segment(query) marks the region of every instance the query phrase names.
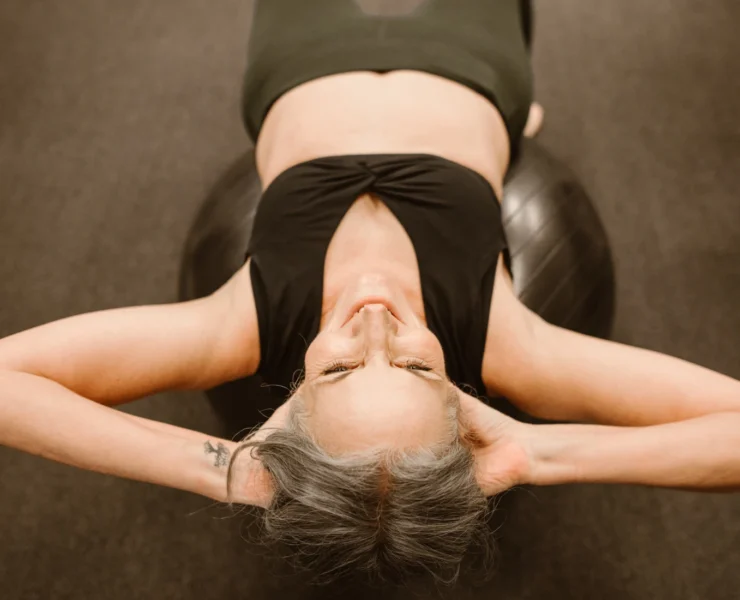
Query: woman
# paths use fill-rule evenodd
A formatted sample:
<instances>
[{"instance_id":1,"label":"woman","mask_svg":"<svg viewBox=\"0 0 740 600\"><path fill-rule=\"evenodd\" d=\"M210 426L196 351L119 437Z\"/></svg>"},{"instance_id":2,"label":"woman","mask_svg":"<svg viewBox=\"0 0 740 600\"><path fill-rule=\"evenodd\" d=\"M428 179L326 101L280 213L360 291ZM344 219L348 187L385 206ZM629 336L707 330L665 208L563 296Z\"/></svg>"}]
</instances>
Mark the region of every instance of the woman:
<instances>
[{"instance_id":1,"label":"woman","mask_svg":"<svg viewBox=\"0 0 740 600\"><path fill-rule=\"evenodd\" d=\"M515 0L429 0L407 15L371 16L352 0L274 0L257 2L245 93L245 121L255 139L259 172L265 189L245 265L223 288L207 298L181 304L120 309L73 317L0 340L0 440L3 444L83 468L192 491L214 499L264 507L265 531L273 540L285 542L302 562L327 577L357 569L393 578L421 569L450 580L472 541L486 542L486 498L517 484L547 485L574 482L630 483L702 490L731 490L740 488L740 381L664 355L591 338L554 327L528 311L513 294L498 203L509 158L524 129L531 101L531 80L520 4ZM274 383L294 383L294 393L258 432L241 445L111 410L114 405L168 389L204 389L258 372ZM460 388L477 395L505 396L517 407L541 419L593 424L527 425L504 416Z\"/></svg>"}]
</instances>

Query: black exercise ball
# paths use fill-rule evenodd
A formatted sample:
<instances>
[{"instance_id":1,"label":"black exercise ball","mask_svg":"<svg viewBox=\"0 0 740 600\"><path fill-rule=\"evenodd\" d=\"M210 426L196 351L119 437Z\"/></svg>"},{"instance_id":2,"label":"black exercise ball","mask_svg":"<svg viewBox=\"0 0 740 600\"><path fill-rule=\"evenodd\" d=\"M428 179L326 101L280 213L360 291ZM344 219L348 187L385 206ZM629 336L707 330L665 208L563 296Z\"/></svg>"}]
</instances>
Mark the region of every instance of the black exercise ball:
<instances>
[{"instance_id":1,"label":"black exercise ball","mask_svg":"<svg viewBox=\"0 0 740 600\"><path fill-rule=\"evenodd\" d=\"M512 258L513 278L517 295L524 304L551 323L586 334L608 338L611 332L615 301L615 278L611 252L605 230L590 199L571 171L532 140L525 140L506 177L502 205L503 219Z\"/></svg>"},{"instance_id":2,"label":"black exercise ball","mask_svg":"<svg viewBox=\"0 0 740 600\"><path fill-rule=\"evenodd\" d=\"M526 305L550 322L579 332L602 337L609 337L613 318L615 285L611 253L604 228L588 196L571 171L531 140L524 140L506 178L502 205L504 224L512 258L512 270L517 294ZM206 296L218 289L243 265L254 217L261 195L261 186L256 170L253 151L249 151L237 160L221 177L199 211L187 238L180 269L179 298L185 300ZM244 423L259 421L258 417L244 418L240 401L248 399L252 409L278 404L285 396L285 390L259 391L260 380L256 377L231 383L210 391L209 396L224 418Z\"/></svg>"}]
</instances>

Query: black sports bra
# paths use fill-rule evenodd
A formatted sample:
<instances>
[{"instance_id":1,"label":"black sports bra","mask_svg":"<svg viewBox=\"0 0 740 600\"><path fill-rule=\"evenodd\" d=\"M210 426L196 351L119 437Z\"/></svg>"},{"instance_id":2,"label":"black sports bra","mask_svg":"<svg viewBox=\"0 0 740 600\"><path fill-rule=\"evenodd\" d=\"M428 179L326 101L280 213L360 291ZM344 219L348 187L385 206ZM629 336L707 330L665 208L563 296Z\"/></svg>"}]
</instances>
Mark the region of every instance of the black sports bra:
<instances>
[{"instance_id":1,"label":"black sports bra","mask_svg":"<svg viewBox=\"0 0 740 600\"><path fill-rule=\"evenodd\" d=\"M493 286L499 253L503 252L508 267L509 261L499 204L490 183L477 172L440 157L426 154L374 155L323 157L291 167L279 175L267 188L258 207L247 253L258 318L261 356L258 372L267 383L291 387L302 371L306 349L318 333L322 309L325 255L339 223L358 197L369 192L383 201L405 229L416 252L427 325L442 344L448 377L458 385L472 386L481 396L486 394L481 373Z\"/></svg>"}]
</instances>

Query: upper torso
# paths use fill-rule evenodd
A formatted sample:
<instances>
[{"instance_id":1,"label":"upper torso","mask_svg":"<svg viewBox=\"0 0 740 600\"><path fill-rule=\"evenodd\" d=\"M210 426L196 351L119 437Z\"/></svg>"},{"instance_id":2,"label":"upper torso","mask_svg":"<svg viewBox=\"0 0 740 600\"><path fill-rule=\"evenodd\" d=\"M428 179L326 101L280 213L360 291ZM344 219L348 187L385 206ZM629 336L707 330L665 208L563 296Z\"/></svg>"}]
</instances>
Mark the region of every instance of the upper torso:
<instances>
[{"instance_id":1,"label":"upper torso","mask_svg":"<svg viewBox=\"0 0 740 600\"><path fill-rule=\"evenodd\" d=\"M401 71L384 74L350 73L315 80L291 90L279 99L268 114L257 143L257 165L265 189L276 177L291 167L317 158L332 156L385 154L432 154L465 166L483 176L500 198L509 156L509 140L503 120L492 104L466 87L433 75ZM361 194L352 204L334 233L326 253L323 285L322 316L330 311L348 276L359 271L383 272L401 284L409 301L418 308L418 315L425 316L417 255L406 230L385 204L371 194ZM510 285L502 268L496 274L496 285Z\"/></svg>"}]
</instances>

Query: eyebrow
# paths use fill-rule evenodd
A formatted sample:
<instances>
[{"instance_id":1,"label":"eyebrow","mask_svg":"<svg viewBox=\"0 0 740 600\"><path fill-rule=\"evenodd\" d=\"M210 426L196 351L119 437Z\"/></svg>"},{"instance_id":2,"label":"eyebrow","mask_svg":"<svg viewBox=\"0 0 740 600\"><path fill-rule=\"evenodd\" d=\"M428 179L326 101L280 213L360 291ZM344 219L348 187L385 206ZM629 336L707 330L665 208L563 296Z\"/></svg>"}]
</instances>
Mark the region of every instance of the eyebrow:
<instances>
[{"instance_id":1,"label":"eyebrow","mask_svg":"<svg viewBox=\"0 0 740 600\"><path fill-rule=\"evenodd\" d=\"M314 385L320 386L333 384L345 379L356 371L358 369L352 369L330 379L326 379L314 382ZM405 372L409 373L427 382L434 383L439 383L437 379L424 375L424 371L410 370L406 369Z\"/></svg>"}]
</instances>

